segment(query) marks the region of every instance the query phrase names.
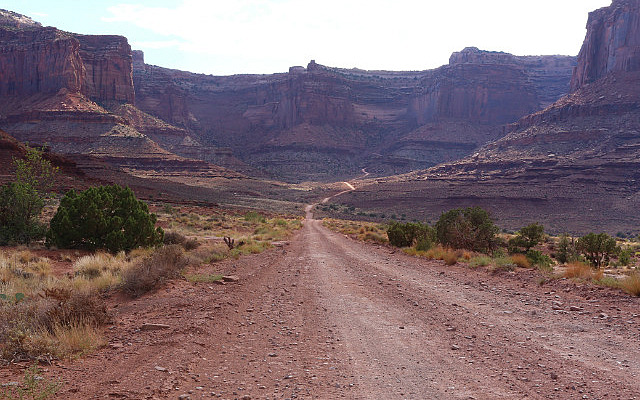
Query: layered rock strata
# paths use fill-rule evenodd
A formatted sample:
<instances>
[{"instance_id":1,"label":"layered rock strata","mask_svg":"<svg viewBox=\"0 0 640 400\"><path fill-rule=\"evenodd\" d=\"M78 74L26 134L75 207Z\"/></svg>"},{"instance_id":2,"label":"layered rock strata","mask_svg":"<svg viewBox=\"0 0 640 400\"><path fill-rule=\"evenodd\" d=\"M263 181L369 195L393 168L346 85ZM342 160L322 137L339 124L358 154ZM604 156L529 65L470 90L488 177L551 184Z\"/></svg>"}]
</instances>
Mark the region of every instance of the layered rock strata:
<instances>
[{"instance_id":1,"label":"layered rock strata","mask_svg":"<svg viewBox=\"0 0 640 400\"><path fill-rule=\"evenodd\" d=\"M427 167L468 154L479 146L505 133L498 127L545 106L568 91L571 71L576 62L574 57L553 56L543 57L518 57L503 53L483 52L473 47L453 55L449 65L430 71L404 72L349 70L326 67L312 61L305 67L292 67L288 73L269 75L243 75L220 77L182 72L144 64L142 52L134 52L134 83L138 108L163 120L194 132L203 143L229 148L244 161L256 167L265 169L283 178L295 180L346 176L356 173L363 167L382 174Z\"/></svg>"}]
</instances>

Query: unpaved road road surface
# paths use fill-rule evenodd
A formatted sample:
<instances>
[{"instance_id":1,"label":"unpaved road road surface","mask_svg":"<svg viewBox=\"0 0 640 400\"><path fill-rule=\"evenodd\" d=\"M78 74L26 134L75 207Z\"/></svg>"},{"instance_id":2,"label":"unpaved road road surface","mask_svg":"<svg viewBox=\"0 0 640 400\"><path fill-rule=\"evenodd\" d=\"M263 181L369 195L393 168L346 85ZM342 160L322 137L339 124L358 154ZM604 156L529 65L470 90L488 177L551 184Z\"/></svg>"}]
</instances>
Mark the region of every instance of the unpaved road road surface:
<instances>
[{"instance_id":1,"label":"unpaved road road surface","mask_svg":"<svg viewBox=\"0 0 640 400\"><path fill-rule=\"evenodd\" d=\"M449 268L440 262L412 258L388 248L360 243L324 229L319 221L309 218L289 244L269 252L214 265L238 276L240 282L223 285L199 284L177 281L158 292L133 301L111 300L115 323L107 329L109 345L90 357L49 367L47 374L65 383L59 399L189 399L210 398L237 399L303 399L640 399L640 301L612 290L587 286L564 280L542 282L536 272L524 270L494 274L457 265ZM144 323L165 324L164 328L141 330ZM11 372L3 371L3 382Z\"/></svg>"}]
</instances>

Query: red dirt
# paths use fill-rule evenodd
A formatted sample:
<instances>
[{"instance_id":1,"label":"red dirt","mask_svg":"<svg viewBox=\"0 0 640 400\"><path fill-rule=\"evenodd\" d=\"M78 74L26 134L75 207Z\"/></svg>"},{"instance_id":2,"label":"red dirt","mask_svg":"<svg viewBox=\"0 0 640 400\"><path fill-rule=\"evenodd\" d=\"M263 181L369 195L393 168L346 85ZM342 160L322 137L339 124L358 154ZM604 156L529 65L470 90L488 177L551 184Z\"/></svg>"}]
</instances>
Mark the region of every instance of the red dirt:
<instances>
[{"instance_id":1,"label":"red dirt","mask_svg":"<svg viewBox=\"0 0 640 400\"><path fill-rule=\"evenodd\" d=\"M91 356L72 362L61 362L47 368L47 374L64 382L59 399L271 398L464 399L633 399L640 398L640 300L613 290L556 280L540 285L538 273L528 270L497 274L413 258L387 248L356 242L323 228L320 221L310 220L288 245L265 253L213 265L216 271L237 274L240 282L221 285L175 281L160 291L133 301L119 298L110 299L115 322L105 330L110 345ZM6 382L19 371L16 367L0 370L0 382ZM140 330L144 323L167 324L168 329Z\"/></svg>"}]
</instances>

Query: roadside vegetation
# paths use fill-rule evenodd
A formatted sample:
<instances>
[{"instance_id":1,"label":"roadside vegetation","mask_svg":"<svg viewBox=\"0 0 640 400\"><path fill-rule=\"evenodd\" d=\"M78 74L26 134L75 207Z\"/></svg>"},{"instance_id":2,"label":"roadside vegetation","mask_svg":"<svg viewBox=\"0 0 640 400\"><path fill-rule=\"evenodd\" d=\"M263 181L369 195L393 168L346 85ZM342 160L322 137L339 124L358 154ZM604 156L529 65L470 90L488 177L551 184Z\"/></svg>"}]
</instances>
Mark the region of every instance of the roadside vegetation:
<instances>
[{"instance_id":1,"label":"roadside vegetation","mask_svg":"<svg viewBox=\"0 0 640 400\"><path fill-rule=\"evenodd\" d=\"M381 223L324 219L325 226L359 240L372 241L366 233L373 230L378 238L385 230L386 236L373 241L400 248L409 255L444 261L446 265L463 264L471 268L486 268L489 272L514 271L521 269L538 269L545 279L568 279L621 289L634 296L640 296L640 241L628 238L612 237L605 233L590 233L581 237L575 237L565 234L553 237L545 233L544 226L538 223L526 225L513 234L502 233L485 210L475 207L444 212L433 226L426 223L393 221Z\"/></svg>"},{"instance_id":2,"label":"roadside vegetation","mask_svg":"<svg viewBox=\"0 0 640 400\"><path fill-rule=\"evenodd\" d=\"M50 192L58 170L43 158L41 150L29 149L24 159L14 160L16 172L14 181L0 188L0 261L0 363L32 360L49 363L53 360L80 357L104 345L103 326L111 321L105 300L117 292L133 298L158 289L169 279L184 279L194 284L215 282L222 279L222 275L215 272L215 262L261 252L286 239L301 226L301 218L295 217L192 207L181 207L165 204L148 205L137 199L131 189L115 185L94 187L81 192L70 191L59 201ZM18 395L29 388L20 386L15 388ZM44 209L49 208L49 218L44 217Z\"/></svg>"}]
</instances>

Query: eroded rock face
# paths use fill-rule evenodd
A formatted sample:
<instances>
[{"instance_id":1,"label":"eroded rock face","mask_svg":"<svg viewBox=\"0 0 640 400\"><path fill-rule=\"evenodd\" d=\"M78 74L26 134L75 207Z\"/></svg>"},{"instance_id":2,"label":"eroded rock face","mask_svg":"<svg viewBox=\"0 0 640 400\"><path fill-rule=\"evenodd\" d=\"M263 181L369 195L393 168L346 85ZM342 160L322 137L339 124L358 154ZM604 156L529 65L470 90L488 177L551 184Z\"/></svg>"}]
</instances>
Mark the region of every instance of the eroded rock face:
<instances>
[{"instance_id":1,"label":"eroded rock face","mask_svg":"<svg viewBox=\"0 0 640 400\"><path fill-rule=\"evenodd\" d=\"M132 73L132 58L131 49L126 38L121 36L76 35L75 38L80 42L79 53L83 63L82 85L82 93L94 101L113 101L129 103L134 103L135 98Z\"/></svg>"},{"instance_id":2,"label":"eroded rock face","mask_svg":"<svg viewBox=\"0 0 640 400\"><path fill-rule=\"evenodd\" d=\"M599 9L590 13L587 25L587 35L578 57L578 63L571 82L571 89L574 91L585 85L600 79L610 72L627 72L640 70L640 0L614 0L611 6Z\"/></svg>"},{"instance_id":3,"label":"eroded rock face","mask_svg":"<svg viewBox=\"0 0 640 400\"><path fill-rule=\"evenodd\" d=\"M134 79L137 107L166 121L196 132L203 142L231 148L244 161L282 177L295 180L310 178L320 170L325 177L353 174L363 167L373 168L380 173L397 172L428 166L466 154L478 146L503 134L500 125L514 121L526 114L541 109L568 91L570 75L575 62L575 57L517 57L509 54L485 52L475 49L467 49L453 55L451 64L431 71L399 72L331 68L312 62L305 67L292 67L288 73L268 75L241 75L222 77L194 74L144 64L142 52L134 52ZM301 160L300 153L305 153L305 162L293 168L287 159ZM466 123L474 125L469 133L457 128Z\"/></svg>"},{"instance_id":4,"label":"eroded rock face","mask_svg":"<svg viewBox=\"0 0 640 400\"><path fill-rule=\"evenodd\" d=\"M24 30L8 29L0 26L0 95L7 96L27 96L39 93L55 93L64 88L73 91L81 91L83 84L82 71L83 63L79 53L79 43L76 39L53 28L30 29Z\"/></svg>"},{"instance_id":5,"label":"eroded rock face","mask_svg":"<svg viewBox=\"0 0 640 400\"><path fill-rule=\"evenodd\" d=\"M204 148L185 131L145 114L134 107L135 98L132 73L132 52L126 38L119 36L100 36L72 34L49 27L44 28L30 19L15 13L0 10L0 126L20 141L38 146L46 144L54 152L78 159L82 158L85 171L91 169L97 160L120 174L178 180L187 176L197 179L208 179L216 177L238 178L242 175L203 161L211 153L217 154L211 149ZM174 150L188 156L199 155L198 159L187 159L170 151Z\"/></svg>"},{"instance_id":6,"label":"eroded rock face","mask_svg":"<svg viewBox=\"0 0 640 400\"><path fill-rule=\"evenodd\" d=\"M126 38L119 36L105 36L75 35L50 27L42 27L28 18L15 13L0 10L0 95L23 96L46 93L55 93L62 89L83 94L94 101L105 101L134 102L134 92L132 74L132 61L131 50Z\"/></svg>"},{"instance_id":7,"label":"eroded rock face","mask_svg":"<svg viewBox=\"0 0 640 400\"><path fill-rule=\"evenodd\" d=\"M451 208L481 206L493 212L503 227L518 229L524 225L522 216L529 216L529 222L541 221L551 232L581 234L593 231L621 232L637 235L640 218L637 211L640 206L640 68L638 64L638 45L640 41L638 0L613 1L612 6L590 13L588 30L573 78L573 92L544 109L524 117L507 127L505 136L487 144L470 156L426 170L392 178L342 197L345 204L370 210L381 210L388 206L415 218L435 220L440 213ZM463 62L480 59L487 63L486 56L473 53L454 57ZM508 56L499 53L504 61Z\"/></svg>"}]
</instances>

